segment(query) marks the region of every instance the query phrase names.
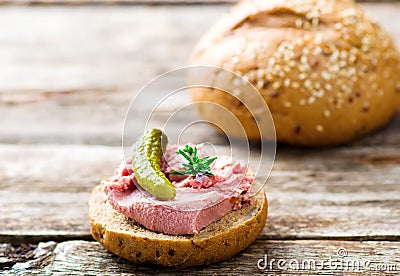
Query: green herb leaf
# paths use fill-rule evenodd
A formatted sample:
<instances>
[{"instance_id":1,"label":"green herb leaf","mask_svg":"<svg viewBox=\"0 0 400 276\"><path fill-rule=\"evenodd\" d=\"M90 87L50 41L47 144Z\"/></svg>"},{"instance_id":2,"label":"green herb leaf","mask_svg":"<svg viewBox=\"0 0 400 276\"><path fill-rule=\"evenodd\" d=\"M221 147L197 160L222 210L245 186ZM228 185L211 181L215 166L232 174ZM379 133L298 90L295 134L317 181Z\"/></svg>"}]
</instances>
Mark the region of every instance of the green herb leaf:
<instances>
[{"instance_id":1,"label":"green herb leaf","mask_svg":"<svg viewBox=\"0 0 400 276\"><path fill-rule=\"evenodd\" d=\"M217 157L210 158L208 155L202 158L198 158L197 153L197 148L193 146L193 148L188 145L186 145L184 149L178 150L177 153L182 155L188 162L184 164L185 170L181 171L174 171L170 174L179 175L191 175L196 176L201 175L210 176L214 176L211 171L210 167L211 163L217 159Z\"/></svg>"}]
</instances>

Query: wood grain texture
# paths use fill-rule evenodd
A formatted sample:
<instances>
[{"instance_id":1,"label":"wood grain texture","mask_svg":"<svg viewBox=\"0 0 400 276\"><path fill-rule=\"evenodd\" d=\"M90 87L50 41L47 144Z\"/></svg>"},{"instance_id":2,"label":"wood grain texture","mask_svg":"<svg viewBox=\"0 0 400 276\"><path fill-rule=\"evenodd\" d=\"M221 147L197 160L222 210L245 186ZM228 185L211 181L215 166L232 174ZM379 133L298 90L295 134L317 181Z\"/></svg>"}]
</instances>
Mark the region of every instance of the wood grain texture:
<instances>
[{"instance_id":1,"label":"wood grain texture","mask_svg":"<svg viewBox=\"0 0 400 276\"><path fill-rule=\"evenodd\" d=\"M12 274L32 273L72 275L80 274L91 275L107 274L162 275L253 275L266 273L270 275L315 275L359 275L365 273L369 275L381 275L385 273L395 276L400 270L400 251L397 242L374 242L338 241L276 241L256 240L256 242L246 249L229 260L207 266L194 267L179 270L171 268L166 269L152 266L135 265L108 252L95 242L75 241L62 242L56 245L52 243L40 243L37 249L33 249L29 260L25 261L21 258L18 262L8 262L3 274ZM0 255L15 249L6 244L0 247Z\"/></svg>"},{"instance_id":2,"label":"wood grain texture","mask_svg":"<svg viewBox=\"0 0 400 276\"><path fill-rule=\"evenodd\" d=\"M71 7L0 7L0 75L0 110L2 118L0 122L0 143L74 143L120 145L123 119L131 101L139 89L154 77L168 70L187 65L189 55L199 38L229 7L228 5L198 6ZM400 8L400 3L392 4L380 4L364 3L365 10L392 34L400 46L400 26L397 19ZM377 134L373 138L360 143L387 144L398 145L400 141L400 134L397 128L391 128L390 132L384 135ZM214 132L207 130L198 131L200 138L216 136ZM138 133L137 129L131 127L129 134L134 138ZM167 91L154 91L154 95L160 97ZM400 125L400 116L393 124ZM144 120L139 113L136 120Z\"/></svg>"},{"instance_id":3,"label":"wood grain texture","mask_svg":"<svg viewBox=\"0 0 400 276\"><path fill-rule=\"evenodd\" d=\"M231 5L201 5L197 6L178 6L68 7L1 7L0 57L2 61L0 87L2 93L24 92L83 91L88 89L106 91L122 87L127 88L129 92L135 91L152 78L165 71L186 65L190 53L198 40ZM400 43L400 28L396 21L400 3L381 4L377 3L364 3L363 7L370 16L377 21Z\"/></svg>"},{"instance_id":4,"label":"wood grain texture","mask_svg":"<svg viewBox=\"0 0 400 276\"><path fill-rule=\"evenodd\" d=\"M213 4L230 3L234 3L238 0L0 0L0 4L5 5L118 5L137 4L152 5L156 4L160 5L171 4ZM400 0L355 0L358 2L395 2Z\"/></svg>"}]
</instances>

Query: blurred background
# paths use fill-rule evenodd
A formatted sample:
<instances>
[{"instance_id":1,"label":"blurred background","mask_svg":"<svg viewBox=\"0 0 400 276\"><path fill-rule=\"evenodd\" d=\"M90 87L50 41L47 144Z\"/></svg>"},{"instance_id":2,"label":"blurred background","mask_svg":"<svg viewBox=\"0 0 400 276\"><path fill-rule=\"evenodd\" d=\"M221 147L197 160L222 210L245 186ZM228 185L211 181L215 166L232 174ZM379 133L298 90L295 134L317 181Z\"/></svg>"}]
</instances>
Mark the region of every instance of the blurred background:
<instances>
[{"instance_id":1,"label":"blurred background","mask_svg":"<svg viewBox=\"0 0 400 276\"><path fill-rule=\"evenodd\" d=\"M232 1L216 1L206 0L193 2L180 0L152 1L114 1L110 0L88 1L60 0L55 1L45 0L17 1L0 1L5 4L0 7L0 105L1 113L0 128L2 132L0 136L0 143L73 143L119 145L121 136L121 125L123 117L134 94L151 79L165 72L188 64L188 58L196 43L204 32L232 5ZM400 37L397 18L400 2L363 2L363 6L371 16L380 22L387 31L393 35L399 44ZM112 5L116 3L129 3L129 5Z\"/></svg>"}]
</instances>

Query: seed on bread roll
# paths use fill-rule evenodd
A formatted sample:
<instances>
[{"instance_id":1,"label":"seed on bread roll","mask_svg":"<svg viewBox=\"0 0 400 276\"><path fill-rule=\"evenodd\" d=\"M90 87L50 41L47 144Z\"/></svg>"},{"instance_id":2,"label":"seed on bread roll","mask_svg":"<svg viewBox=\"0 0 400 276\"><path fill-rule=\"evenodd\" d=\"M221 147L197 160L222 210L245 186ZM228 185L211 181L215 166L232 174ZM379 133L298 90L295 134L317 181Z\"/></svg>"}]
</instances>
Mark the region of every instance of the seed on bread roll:
<instances>
[{"instance_id":1,"label":"seed on bread roll","mask_svg":"<svg viewBox=\"0 0 400 276\"><path fill-rule=\"evenodd\" d=\"M324 146L345 143L360 137L384 125L396 114L400 103L400 67L399 54L390 36L366 15L359 5L350 0L307 0L303 1L287 0L248 0L239 3L214 26L201 40L194 51L191 61L192 65L208 65L222 67L238 73L251 82L258 90L267 104L273 117L279 142L296 145L311 146ZM222 105L232 111L243 125L249 139L259 139L259 132L254 121L244 106L233 97L223 92L204 88L192 91L194 101L208 101ZM200 104L200 113L204 118L218 121L218 109L202 109Z\"/></svg>"}]
</instances>

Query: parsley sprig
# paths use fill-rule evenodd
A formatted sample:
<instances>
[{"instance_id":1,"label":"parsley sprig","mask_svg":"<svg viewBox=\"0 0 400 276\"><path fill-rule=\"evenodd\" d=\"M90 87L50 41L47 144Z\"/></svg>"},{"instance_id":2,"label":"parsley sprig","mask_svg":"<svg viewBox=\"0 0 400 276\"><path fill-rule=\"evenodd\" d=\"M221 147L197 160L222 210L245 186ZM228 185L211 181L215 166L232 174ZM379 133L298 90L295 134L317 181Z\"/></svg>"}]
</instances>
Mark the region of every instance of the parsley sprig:
<instances>
[{"instance_id":1,"label":"parsley sprig","mask_svg":"<svg viewBox=\"0 0 400 276\"><path fill-rule=\"evenodd\" d=\"M211 172L210 165L213 161L217 159L217 157L210 158L208 155L202 158L198 158L197 153L197 148L193 146L193 148L188 145L183 149L178 150L177 153L182 155L188 162L184 164L185 170L181 171L174 171L170 174L181 175L190 175L197 176L201 175L210 176L215 176Z\"/></svg>"}]
</instances>

